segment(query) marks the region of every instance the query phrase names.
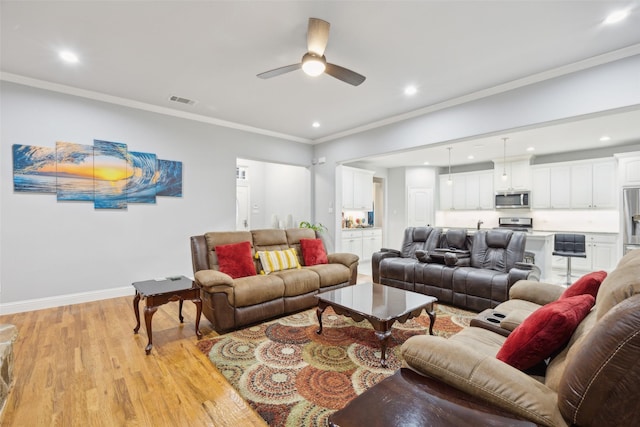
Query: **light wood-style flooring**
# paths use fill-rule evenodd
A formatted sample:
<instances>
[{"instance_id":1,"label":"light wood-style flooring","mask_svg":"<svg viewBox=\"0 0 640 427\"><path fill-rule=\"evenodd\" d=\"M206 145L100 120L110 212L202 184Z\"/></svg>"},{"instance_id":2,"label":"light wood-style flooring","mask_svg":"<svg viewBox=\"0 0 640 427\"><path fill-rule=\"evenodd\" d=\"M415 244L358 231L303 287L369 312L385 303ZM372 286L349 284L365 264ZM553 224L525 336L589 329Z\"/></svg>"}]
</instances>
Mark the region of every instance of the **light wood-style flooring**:
<instances>
[{"instance_id":1,"label":"light wood-style flooring","mask_svg":"<svg viewBox=\"0 0 640 427\"><path fill-rule=\"evenodd\" d=\"M17 325L19 336L14 347L14 384L0 419L0 425L4 427L44 426L203 426L238 427L267 425L237 393L196 346L197 340L194 329L195 305L186 300L183 308L184 324L179 323L177 301L161 306L153 317L153 348L150 355L145 355L147 340L143 311L145 301L140 302L142 326L138 334L134 336L133 287L131 296L29 312L0 316L0 322ZM204 339L217 336L203 315L200 326ZM358 282L371 281L371 276L359 275Z\"/></svg>"},{"instance_id":2,"label":"light wood-style flooring","mask_svg":"<svg viewBox=\"0 0 640 427\"><path fill-rule=\"evenodd\" d=\"M266 424L235 391L196 346L197 339L194 332L195 305L186 300L183 309L184 325L177 318L178 302L162 305L153 317L153 348L150 355L144 355L147 339L143 315L144 300L140 302L142 326L138 335L134 335L135 318L132 306L132 296L10 315L0 316L0 323L10 323L17 326L20 334L15 344L14 384L3 412L0 425L9 427L44 426L266 426ZM203 315L200 326L205 339L216 335Z\"/></svg>"}]
</instances>

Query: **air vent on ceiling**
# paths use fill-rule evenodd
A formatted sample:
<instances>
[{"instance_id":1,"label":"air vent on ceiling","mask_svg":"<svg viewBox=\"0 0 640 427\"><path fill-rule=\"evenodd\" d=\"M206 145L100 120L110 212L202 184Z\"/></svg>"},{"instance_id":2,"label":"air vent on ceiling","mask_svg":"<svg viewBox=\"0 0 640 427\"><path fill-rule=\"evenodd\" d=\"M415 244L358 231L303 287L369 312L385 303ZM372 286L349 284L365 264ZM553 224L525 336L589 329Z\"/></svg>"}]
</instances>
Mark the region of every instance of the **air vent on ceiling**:
<instances>
[{"instance_id":1,"label":"air vent on ceiling","mask_svg":"<svg viewBox=\"0 0 640 427\"><path fill-rule=\"evenodd\" d=\"M194 105L195 103L195 101L193 100L177 96L170 96L169 99L171 101L184 104L190 105Z\"/></svg>"}]
</instances>

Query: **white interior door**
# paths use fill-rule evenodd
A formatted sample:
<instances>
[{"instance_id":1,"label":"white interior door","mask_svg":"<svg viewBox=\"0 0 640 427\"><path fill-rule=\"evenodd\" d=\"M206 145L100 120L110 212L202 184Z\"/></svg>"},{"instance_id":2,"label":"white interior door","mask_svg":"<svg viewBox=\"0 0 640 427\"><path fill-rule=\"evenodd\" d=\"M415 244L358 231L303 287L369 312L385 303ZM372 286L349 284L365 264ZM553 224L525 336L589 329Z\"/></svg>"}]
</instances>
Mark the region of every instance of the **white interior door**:
<instances>
[{"instance_id":1,"label":"white interior door","mask_svg":"<svg viewBox=\"0 0 640 427\"><path fill-rule=\"evenodd\" d=\"M433 214L434 210L433 199L433 188L424 188L410 187L408 190L408 226L420 226L433 225Z\"/></svg>"},{"instance_id":2,"label":"white interior door","mask_svg":"<svg viewBox=\"0 0 640 427\"><path fill-rule=\"evenodd\" d=\"M237 185L236 200L236 230L250 230L250 193L248 185Z\"/></svg>"}]
</instances>

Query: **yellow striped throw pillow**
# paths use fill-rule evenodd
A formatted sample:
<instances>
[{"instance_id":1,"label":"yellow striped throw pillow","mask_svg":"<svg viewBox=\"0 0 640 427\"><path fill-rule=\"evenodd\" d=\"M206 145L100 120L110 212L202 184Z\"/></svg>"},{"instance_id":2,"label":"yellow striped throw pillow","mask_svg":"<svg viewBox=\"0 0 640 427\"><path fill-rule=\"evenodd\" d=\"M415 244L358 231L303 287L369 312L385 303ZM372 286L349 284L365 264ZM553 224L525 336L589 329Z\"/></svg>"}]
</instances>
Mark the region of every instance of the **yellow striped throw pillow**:
<instances>
[{"instance_id":1,"label":"yellow striped throw pillow","mask_svg":"<svg viewBox=\"0 0 640 427\"><path fill-rule=\"evenodd\" d=\"M295 248L289 248L291 249L276 251L258 251L255 256L257 260L259 258L262 266L261 274L268 274L272 272L290 269L300 269L301 267L299 263L297 253Z\"/></svg>"}]
</instances>

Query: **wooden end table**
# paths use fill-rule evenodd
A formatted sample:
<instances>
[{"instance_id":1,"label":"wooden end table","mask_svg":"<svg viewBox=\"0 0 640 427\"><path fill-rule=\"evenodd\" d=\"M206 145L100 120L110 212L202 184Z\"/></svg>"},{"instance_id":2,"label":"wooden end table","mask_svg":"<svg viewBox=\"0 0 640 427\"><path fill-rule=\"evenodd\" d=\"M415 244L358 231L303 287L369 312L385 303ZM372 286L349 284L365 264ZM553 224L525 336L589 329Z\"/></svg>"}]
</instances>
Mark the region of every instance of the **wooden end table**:
<instances>
[{"instance_id":1,"label":"wooden end table","mask_svg":"<svg viewBox=\"0 0 640 427\"><path fill-rule=\"evenodd\" d=\"M436 317L434 308L437 298L401 289L374 283L361 283L334 290L317 294L318 301L317 316L319 323L318 335L322 333L322 314L327 307L331 306L337 314L347 316L358 322L366 319L373 326L376 336L380 342L381 354L381 365L386 368L386 350L392 326L396 321L403 323L412 318L419 316L424 308L430 319L429 333L433 336L433 327Z\"/></svg>"},{"instance_id":2,"label":"wooden end table","mask_svg":"<svg viewBox=\"0 0 640 427\"><path fill-rule=\"evenodd\" d=\"M184 300L191 300L196 306L197 312L195 322L195 331L198 339L202 339L202 334L199 329L199 325L202 308L202 302L200 296L200 288L195 282L188 278L183 276L178 276L159 280L151 280L136 282L132 284L135 289L135 296L133 302L133 306L137 324L133 331L136 335L140 327L139 301L142 297L146 299L146 305L144 310L145 322L148 338L148 343L145 349L147 355L150 354L152 347L152 318L158 307L172 301L179 301L179 317L180 323L183 323L182 309Z\"/></svg>"}]
</instances>

